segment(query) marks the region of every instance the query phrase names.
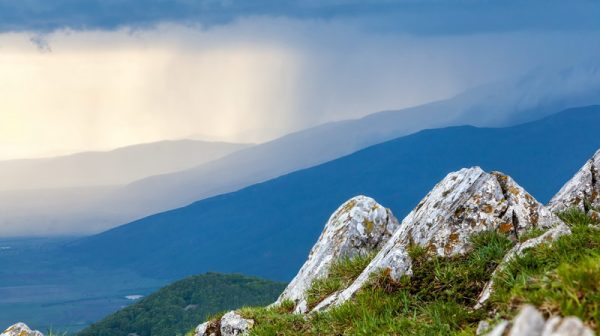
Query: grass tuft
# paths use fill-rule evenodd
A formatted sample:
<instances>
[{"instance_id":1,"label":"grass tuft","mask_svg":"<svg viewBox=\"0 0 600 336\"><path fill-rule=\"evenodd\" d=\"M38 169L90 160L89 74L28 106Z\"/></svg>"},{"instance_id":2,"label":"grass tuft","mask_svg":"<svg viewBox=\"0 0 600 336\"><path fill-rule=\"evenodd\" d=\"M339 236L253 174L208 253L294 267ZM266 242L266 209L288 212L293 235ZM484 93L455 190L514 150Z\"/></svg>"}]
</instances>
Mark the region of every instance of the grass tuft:
<instances>
[{"instance_id":1,"label":"grass tuft","mask_svg":"<svg viewBox=\"0 0 600 336\"><path fill-rule=\"evenodd\" d=\"M342 258L332 263L328 274L326 277L314 280L306 293L308 307L313 308L330 295L349 286L360 274L372 260L376 253L374 252L364 255L358 255L352 258Z\"/></svg>"}]
</instances>

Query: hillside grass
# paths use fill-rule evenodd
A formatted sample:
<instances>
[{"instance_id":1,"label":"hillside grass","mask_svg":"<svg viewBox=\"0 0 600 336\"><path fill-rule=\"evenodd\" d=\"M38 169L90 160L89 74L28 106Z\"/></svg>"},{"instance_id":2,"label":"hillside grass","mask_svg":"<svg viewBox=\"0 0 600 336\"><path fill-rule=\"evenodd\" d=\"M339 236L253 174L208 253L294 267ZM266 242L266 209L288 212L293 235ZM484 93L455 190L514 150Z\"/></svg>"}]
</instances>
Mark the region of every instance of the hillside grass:
<instances>
[{"instance_id":1,"label":"hillside grass","mask_svg":"<svg viewBox=\"0 0 600 336\"><path fill-rule=\"evenodd\" d=\"M493 322L502 318L512 318L523 303L530 303L540 308L545 314L576 315L599 333L600 309L600 229L582 211L570 210L561 214L561 218L572 228L572 235L561 237L551 245L542 245L526 251L522 256L515 258L497 275L493 295L483 308L474 310L476 299L507 251L514 245L505 235L493 232L487 232L472 237L473 250L465 255L448 258L430 257L423 248L411 247L410 254L414 260L412 277L406 276L395 282L384 272L374 275L367 286L357 293L353 300L327 311L304 316L291 313L289 305L270 308L244 308L239 311L244 317L254 319L256 323L251 331L253 335L473 335L480 320L487 320ZM312 294L321 299L324 293L337 290L338 286L325 286L324 283L347 283L347 278L337 279L337 273L333 272L329 275L335 279L320 279ZM533 238L541 234L541 230L533 230L526 235Z\"/></svg>"},{"instance_id":2,"label":"hillside grass","mask_svg":"<svg viewBox=\"0 0 600 336\"><path fill-rule=\"evenodd\" d=\"M572 209L560 214L561 219L571 226L572 235L562 237L550 246L544 245L531 249L521 257L515 259L501 272L497 279L497 285L490 301L490 305L500 311L502 315L512 312L523 303L530 303L536 306L548 315L553 314L560 314L564 316L574 315L579 317L598 332L600 332L600 226L580 210Z\"/></svg>"},{"instance_id":3,"label":"hillside grass","mask_svg":"<svg viewBox=\"0 0 600 336\"><path fill-rule=\"evenodd\" d=\"M365 255L359 255L352 258L347 257L336 261L331 265L328 276L323 278L315 279L306 293L308 307L311 309L330 295L337 291L347 288L360 274L366 267L377 253L373 252Z\"/></svg>"}]
</instances>

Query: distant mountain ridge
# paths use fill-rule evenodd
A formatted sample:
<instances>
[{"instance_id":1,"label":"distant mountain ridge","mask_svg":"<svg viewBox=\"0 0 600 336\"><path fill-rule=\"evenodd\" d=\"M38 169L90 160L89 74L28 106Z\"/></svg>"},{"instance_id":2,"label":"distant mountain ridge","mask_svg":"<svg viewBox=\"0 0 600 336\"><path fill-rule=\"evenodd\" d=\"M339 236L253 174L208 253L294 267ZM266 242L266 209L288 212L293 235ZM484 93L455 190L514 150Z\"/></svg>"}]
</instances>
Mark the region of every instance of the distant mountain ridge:
<instances>
[{"instance_id":1,"label":"distant mountain ridge","mask_svg":"<svg viewBox=\"0 0 600 336\"><path fill-rule=\"evenodd\" d=\"M64 257L77 259L81 263L110 268L129 268L144 274L168 278L207 271L237 272L287 280L292 276L302 262L328 216L338 204L357 194L371 195L387 207L394 209L396 216L403 217L417 202L446 172L469 166L479 166L487 170L500 170L510 175L542 202L546 202L599 146L600 106L590 106L565 111L538 121L508 128L479 128L467 126L428 130L370 147L345 157L234 192L200 201L186 207L151 216L71 244L62 251Z\"/></svg>"},{"instance_id":2,"label":"distant mountain ridge","mask_svg":"<svg viewBox=\"0 0 600 336\"><path fill-rule=\"evenodd\" d=\"M384 111L370 114L362 118L333 122L296 132L199 167L176 173L150 177L136 182L119 191L115 198L125 197L128 202L140 204L140 208L151 207L156 211L172 209L200 199L232 191L285 174L329 161L370 146L425 129L466 125L481 127L503 127L536 120L572 107L600 104L600 67L595 62L571 67L558 71L537 70L515 79L510 79L473 88L451 98L401 110ZM164 199L163 194L171 195L170 199Z\"/></svg>"},{"instance_id":3,"label":"distant mountain ridge","mask_svg":"<svg viewBox=\"0 0 600 336\"><path fill-rule=\"evenodd\" d=\"M126 184L149 176L168 173L186 169L220 158L238 150L248 147L248 144L240 144L221 142L209 142L197 140L175 140L155 142L129 146L106 151L85 152L56 157L0 161L0 190L46 189L51 188L69 188L99 186L108 186Z\"/></svg>"},{"instance_id":4,"label":"distant mountain ridge","mask_svg":"<svg viewBox=\"0 0 600 336\"><path fill-rule=\"evenodd\" d=\"M600 67L593 63L573 66L561 71L550 70L539 70L518 78L514 78L472 89L452 98L411 108L374 113L363 118L329 123L287 135L275 140L233 153L222 158L190 169L141 179L126 186L100 190L55 190L51 194L23 193L16 195L0 192L0 222L10 223L14 226L38 225L42 227L48 223L57 223L48 232L65 232L95 233L155 213L183 206L198 200L233 191L295 171L327 162L369 146L425 129L463 125L472 125L482 127L502 127L535 120L570 107L600 104ZM43 204L50 199L52 204L33 209L22 209L21 205L30 203Z\"/></svg>"}]
</instances>

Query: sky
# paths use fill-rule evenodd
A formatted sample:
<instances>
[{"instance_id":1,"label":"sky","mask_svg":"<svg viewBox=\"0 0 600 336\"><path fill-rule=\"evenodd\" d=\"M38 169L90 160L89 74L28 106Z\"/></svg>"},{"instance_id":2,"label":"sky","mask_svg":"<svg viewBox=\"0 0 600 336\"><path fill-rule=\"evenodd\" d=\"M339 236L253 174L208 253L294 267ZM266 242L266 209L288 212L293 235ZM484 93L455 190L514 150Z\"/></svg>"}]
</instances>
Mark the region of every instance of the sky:
<instances>
[{"instance_id":1,"label":"sky","mask_svg":"<svg viewBox=\"0 0 600 336\"><path fill-rule=\"evenodd\" d=\"M319 1L133 0L0 0L0 160L51 156L90 150L105 150L139 143L186 138L240 142L261 142L325 122L359 117L382 110L399 109L451 97L461 92L486 83L519 76L539 68L561 68L600 57L600 2L594 1L363 1L326 0Z\"/></svg>"}]
</instances>

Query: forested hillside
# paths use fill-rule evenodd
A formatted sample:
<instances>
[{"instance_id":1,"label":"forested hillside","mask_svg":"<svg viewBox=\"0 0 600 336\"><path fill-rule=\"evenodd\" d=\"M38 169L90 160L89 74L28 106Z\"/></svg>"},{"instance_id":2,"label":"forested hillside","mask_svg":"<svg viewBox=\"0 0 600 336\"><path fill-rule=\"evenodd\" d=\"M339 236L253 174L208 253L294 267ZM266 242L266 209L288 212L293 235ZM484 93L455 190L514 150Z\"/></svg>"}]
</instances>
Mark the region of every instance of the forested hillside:
<instances>
[{"instance_id":1,"label":"forested hillside","mask_svg":"<svg viewBox=\"0 0 600 336\"><path fill-rule=\"evenodd\" d=\"M286 284L240 275L234 275L214 273L209 273L202 275L192 276L172 284L143 299L138 302L115 313L96 323L79 333L80 336L121 336L131 334L136 334L142 336L166 336L183 335L187 331L206 319L210 315L221 311L238 308L247 305L265 305L274 301L284 288Z\"/></svg>"}]
</instances>

